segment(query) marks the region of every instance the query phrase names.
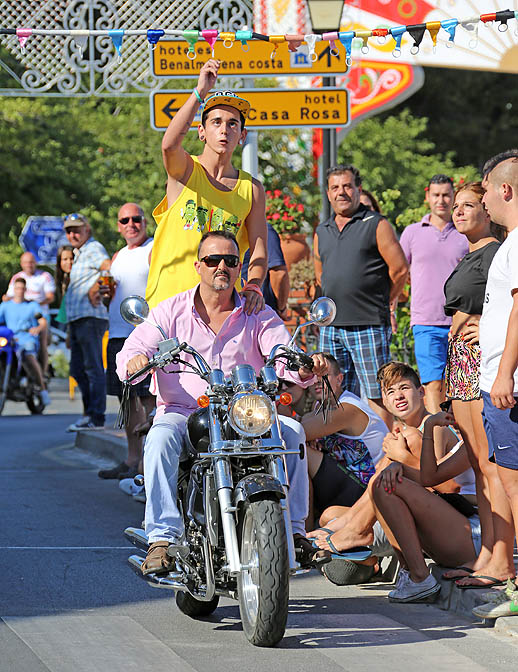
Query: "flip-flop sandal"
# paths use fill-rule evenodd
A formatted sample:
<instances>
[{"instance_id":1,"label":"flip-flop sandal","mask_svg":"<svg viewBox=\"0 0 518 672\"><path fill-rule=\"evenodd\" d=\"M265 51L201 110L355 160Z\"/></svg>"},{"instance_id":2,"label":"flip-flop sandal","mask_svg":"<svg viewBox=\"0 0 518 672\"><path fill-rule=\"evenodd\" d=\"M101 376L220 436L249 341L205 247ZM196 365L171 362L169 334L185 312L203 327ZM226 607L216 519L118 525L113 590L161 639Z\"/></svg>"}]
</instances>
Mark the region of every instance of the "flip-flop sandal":
<instances>
[{"instance_id":1,"label":"flip-flop sandal","mask_svg":"<svg viewBox=\"0 0 518 672\"><path fill-rule=\"evenodd\" d=\"M375 575L380 573L379 570L376 572L374 564L369 566L358 564L352 561L343 559L333 559L321 569L322 573L330 582L336 585L356 585L369 582Z\"/></svg>"},{"instance_id":2,"label":"flip-flop sandal","mask_svg":"<svg viewBox=\"0 0 518 672\"><path fill-rule=\"evenodd\" d=\"M318 569L323 565L331 561L331 553L327 550L321 549L315 546L311 540L299 534L294 535L296 558L302 568L308 569L312 567Z\"/></svg>"},{"instance_id":3,"label":"flip-flop sandal","mask_svg":"<svg viewBox=\"0 0 518 672\"><path fill-rule=\"evenodd\" d=\"M448 581L454 581L469 576L474 573L474 569L463 566L458 566L460 567L453 568L442 574L441 579ZM444 575L449 572L453 572L455 571L461 571L466 573L462 576L448 577Z\"/></svg>"},{"instance_id":4,"label":"flip-flop sandal","mask_svg":"<svg viewBox=\"0 0 518 672\"><path fill-rule=\"evenodd\" d=\"M334 559L341 559L362 561L372 556L373 554L372 550L366 546L357 546L339 551L331 540L332 533L326 539L327 542L331 550L331 557Z\"/></svg>"},{"instance_id":5,"label":"flip-flop sandal","mask_svg":"<svg viewBox=\"0 0 518 672\"><path fill-rule=\"evenodd\" d=\"M506 585L508 580L500 580L494 577L482 575L473 575L469 578L476 580L477 579L485 579L489 582L481 584L459 584L456 580L455 584L458 588L463 590L474 589L489 589L493 587Z\"/></svg>"}]
</instances>

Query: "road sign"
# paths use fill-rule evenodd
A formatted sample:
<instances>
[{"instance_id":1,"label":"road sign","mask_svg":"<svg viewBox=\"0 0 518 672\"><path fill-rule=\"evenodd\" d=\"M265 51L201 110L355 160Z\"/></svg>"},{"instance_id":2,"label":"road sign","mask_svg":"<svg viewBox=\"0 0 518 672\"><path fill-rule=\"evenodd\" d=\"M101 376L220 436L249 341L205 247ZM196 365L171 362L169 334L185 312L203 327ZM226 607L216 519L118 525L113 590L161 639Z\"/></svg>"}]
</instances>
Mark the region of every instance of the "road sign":
<instances>
[{"instance_id":1,"label":"road sign","mask_svg":"<svg viewBox=\"0 0 518 672\"><path fill-rule=\"evenodd\" d=\"M60 246L68 243L63 226L63 218L58 216L30 216L27 220L23 230L19 237L19 243L24 250L33 253L37 262L47 264L54 264L56 261L57 251Z\"/></svg>"},{"instance_id":2,"label":"road sign","mask_svg":"<svg viewBox=\"0 0 518 672\"><path fill-rule=\"evenodd\" d=\"M314 63L309 59L307 46L303 45L295 52L289 52L287 44L281 44L272 59L274 44L260 40L248 42L249 51L245 51L239 42L227 49L220 40L215 44L215 57L221 61L219 75L247 77L319 75L328 76L335 74L343 74L347 71L345 49L341 43L335 43L339 54L335 56L330 53L330 45L328 41L320 41L315 44L317 59ZM151 69L155 77L178 78L198 78L200 69L212 56L211 49L206 41L197 42L195 47L196 58L192 60L187 57L188 45L184 40L160 40L156 47L151 53Z\"/></svg>"},{"instance_id":3,"label":"road sign","mask_svg":"<svg viewBox=\"0 0 518 672\"><path fill-rule=\"evenodd\" d=\"M349 107L347 90L325 86L324 88L298 90L260 89L238 90L239 94L250 102L251 107L246 127L252 129L299 127L334 128L345 126L349 123ZM165 130L171 120L192 93L183 90L153 92L150 96L150 106L151 126L156 130ZM201 107L192 124L193 129L201 122Z\"/></svg>"}]
</instances>

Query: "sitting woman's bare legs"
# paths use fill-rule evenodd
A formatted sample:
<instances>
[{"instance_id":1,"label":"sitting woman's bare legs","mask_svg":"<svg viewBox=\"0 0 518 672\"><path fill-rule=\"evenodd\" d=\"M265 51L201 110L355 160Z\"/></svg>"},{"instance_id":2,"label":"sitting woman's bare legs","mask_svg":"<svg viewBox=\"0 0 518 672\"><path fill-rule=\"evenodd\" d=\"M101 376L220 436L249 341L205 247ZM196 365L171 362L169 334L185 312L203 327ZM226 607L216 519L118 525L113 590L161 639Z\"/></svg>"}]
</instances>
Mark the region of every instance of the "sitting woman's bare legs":
<instances>
[{"instance_id":1,"label":"sitting woman's bare legs","mask_svg":"<svg viewBox=\"0 0 518 672\"><path fill-rule=\"evenodd\" d=\"M404 477L401 482L396 483L393 492L389 493L381 486L372 487L372 494L378 518L390 542L400 557L403 556L404 564L408 569L412 581L419 583L430 575L423 556L422 548L439 564L450 567L471 562L475 559L475 550L472 539L469 521L446 502L418 484Z\"/></svg>"}]
</instances>

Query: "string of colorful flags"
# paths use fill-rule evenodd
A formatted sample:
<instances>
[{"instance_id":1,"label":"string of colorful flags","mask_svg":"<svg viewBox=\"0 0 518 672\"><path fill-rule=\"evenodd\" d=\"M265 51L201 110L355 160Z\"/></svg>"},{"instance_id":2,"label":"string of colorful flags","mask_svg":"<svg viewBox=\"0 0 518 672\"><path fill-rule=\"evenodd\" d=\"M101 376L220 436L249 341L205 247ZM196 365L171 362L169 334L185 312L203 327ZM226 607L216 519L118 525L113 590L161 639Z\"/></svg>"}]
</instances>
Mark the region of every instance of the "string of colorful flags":
<instances>
[{"instance_id":1,"label":"string of colorful flags","mask_svg":"<svg viewBox=\"0 0 518 672\"><path fill-rule=\"evenodd\" d=\"M382 44L391 37L394 42L392 54L396 58L400 56L403 37L407 32L413 41L410 51L413 55L417 54L425 34L429 32L435 52L438 35L441 29L449 36L445 46L453 47L458 25L470 33L469 47L475 49L478 43L478 30L480 23L488 25L496 22L498 31L505 32L508 28L508 21L514 19L518 20L518 11L507 9L468 18L463 20L455 18L410 25L401 25L390 28L377 28L369 30L333 31L320 34L311 34L263 35L250 30L240 30L235 32L220 32L214 29L192 30L178 30L154 28L150 29L107 29L103 30L45 29L20 27L16 28L0 28L0 35L16 35L23 53L31 36L63 36L72 37L78 47L81 57L89 37L107 36L111 38L120 63L122 59L122 48L123 38L127 36L145 36L151 49L155 49L161 38L169 36L178 37L186 41L188 46L187 57L194 61L197 55L195 47L200 38L207 42L214 56L215 45L218 40L222 41L224 47L230 48L238 41L246 52L250 48L248 42L255 40L270 42L273 46L271 57L273 61L280 45L286 43L290 51L296 52L304 42L307 46L309 58L313 63L318 59L315 50L315 43L321 40L329 42L331 55L338 56L337 42L341 43L345 48L347 65L351 64L353 41L357 38L362 40L361 52L365 54L369 51L368 40L374 36ZM514 32L518 37L518 27Z\"/></svg>"}]
</instances>

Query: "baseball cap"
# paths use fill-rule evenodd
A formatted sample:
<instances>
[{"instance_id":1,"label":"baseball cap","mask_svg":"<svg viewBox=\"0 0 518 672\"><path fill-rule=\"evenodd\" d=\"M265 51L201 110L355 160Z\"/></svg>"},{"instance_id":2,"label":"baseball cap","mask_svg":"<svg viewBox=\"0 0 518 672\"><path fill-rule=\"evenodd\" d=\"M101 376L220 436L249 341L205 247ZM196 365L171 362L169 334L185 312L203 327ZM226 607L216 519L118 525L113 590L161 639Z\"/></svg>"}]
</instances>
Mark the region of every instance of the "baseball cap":
<instances>
[{"instance_id":1,"label":"baseball cap","mask_svg":"<svg viewBox=\"0 0 518 672\"><path fill-rule=\"evenodd\" d=\"M68 228L80 226L89 224L88 219L83 215L79 213L72 213L65 216L64 223L63 225L65 229Z\"/></svg>"},{"instance_id":2,"label":"baseball cap","mask_svg":"<svg viewBox=\"0 0 518 672\"><path fill-rule=\"evenodd\" d=\"M203 111L204 113L216 106L223 105L229 106L239 111L243 116L246 119L251 107L248 101L238 96L231 91L217 91L205 100Z\"/></svg>"}]
</instances>

